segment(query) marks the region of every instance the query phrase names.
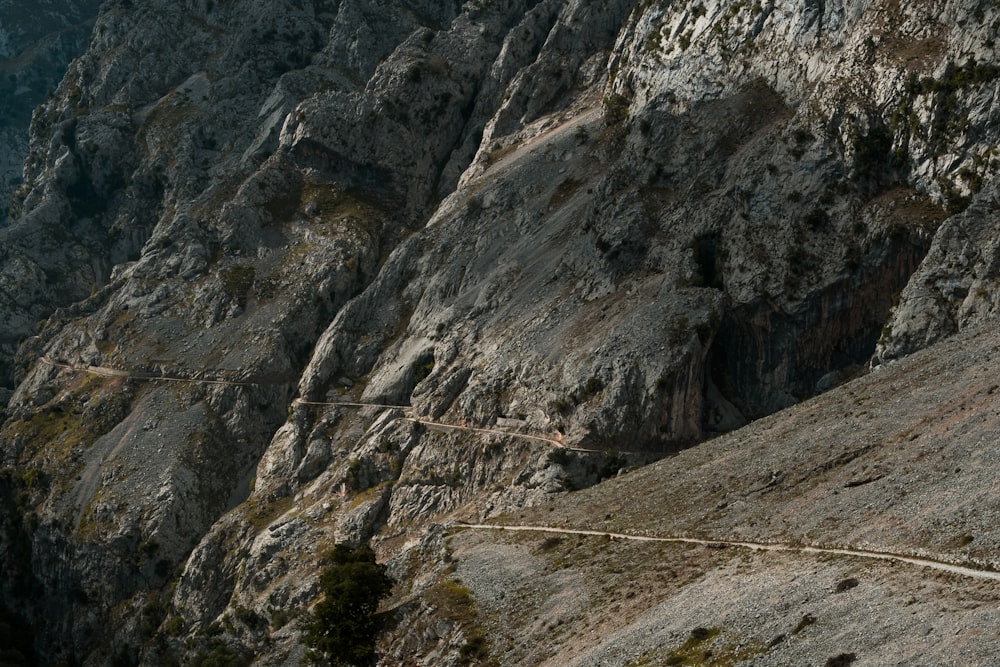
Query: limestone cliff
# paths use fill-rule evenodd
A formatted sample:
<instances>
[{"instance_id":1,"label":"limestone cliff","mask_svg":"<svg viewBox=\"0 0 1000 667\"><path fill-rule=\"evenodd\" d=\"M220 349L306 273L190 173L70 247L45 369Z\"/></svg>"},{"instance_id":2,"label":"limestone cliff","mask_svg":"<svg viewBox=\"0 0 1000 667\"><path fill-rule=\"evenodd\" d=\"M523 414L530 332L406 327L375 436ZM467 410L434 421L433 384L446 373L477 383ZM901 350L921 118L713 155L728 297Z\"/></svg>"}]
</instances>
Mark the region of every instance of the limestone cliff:
<instances>
[{"instance_id":1,"label":"limestone cliff","mask_svg":"<svg viewBox=\"0 0 1000 667\"><path fill-rule=\"evenodd\" d=\"M42 2L23 0L3 0L0 4L0 226L7 223L7 204L22 176L22 165L27 152L32 112L58 84L70 60L83 52L99 3L95 0L49 0Z\"/></svg>"},{"instance_id":2,"label":"limestone cliff","mask_svg":"<svg viewBox=\"0 0 1000 667\"><path fill-rule=\"evenodd\" d=\"M992 316L990 245L970 254L968 240L990 237L995 173L998 8L973 0L941 0L910 7L893 2L686 2L566 0L344 0L214 1L125 0L104 3L86 53L72 63L53 97L35 112L30 149L8 227L0 230L0 374L9 395L2 430L2 532L4 570L32 572L28 590L2 584L12 610L35 627L35 648L45 661L161 664L222 651L266 664L295 663L302 650L292 616L315 600L317 560L334 541L372 538L408 584L421 582L420 551L435 552L424 527L456 512L482 518L530 505L796 403L861 371L877 348L883 360L911 351L966 322ZM942 295L933 310L911 305L925 288Z\"/></svg>"}]
</instances>

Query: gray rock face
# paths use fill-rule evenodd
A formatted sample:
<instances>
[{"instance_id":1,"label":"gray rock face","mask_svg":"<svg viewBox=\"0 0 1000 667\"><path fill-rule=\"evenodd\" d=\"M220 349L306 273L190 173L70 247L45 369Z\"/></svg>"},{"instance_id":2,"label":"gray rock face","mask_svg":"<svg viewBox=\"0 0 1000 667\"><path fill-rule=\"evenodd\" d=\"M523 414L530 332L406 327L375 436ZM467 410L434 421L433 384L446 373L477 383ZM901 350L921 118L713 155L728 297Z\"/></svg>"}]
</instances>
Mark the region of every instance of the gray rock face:
<instances>
[{"instance_id":1,"label":"gray rock face","mask_svg":"<svg viewBox=\"0 0 1000 667\"><path fill-rule=\"evenodd\" d=\"M95 0L47 0L42 2L19 0L4 0L0 5L0 226L6 224L10 198L21 179L23 161L28 149L28 130L33 110L58 83L71 59L83 52L99 3Z\"/></svg>"},{"instance_id":2,"label":"gray rock face","mask_svg":"<svg viewBox=\"0 0 1000 667\"><path fill-rule=\"evenodd\" d=\"M0 534L4 571L33 571L37 595L0 584L17 613L33 622L42 659L155 664L227 652L269 664L296 663L303 652L292 617L314 602L323 552L336 542L372 539L419 596L423 527L449 516L484 518L516 510L616 473L647 454L672 451L797 402L859 371L872 355L897 292L904 291L879 354L888 359L992 313L989 235L998 123L992 103L1000 77L989 35L999 10L956 0L917 9L887 2L702 4L576 0L195 2L133 0L104 5L87 52L70 66L54 97L37 112L13 219L0 235L0 376L5 381ZM444 625L427 633L444 643L436 664L450 664L461 638ZM942 295L932 308L922 306L921 288Z\"/></svg>"},{"instance_id":3,"label":"gray rock face","mask_svg":"<svg viewBox=\"0 0 1000 667\"><path fill-rule=\"evenodd\" d=\"M998 268L997 214L998 206L996 184L992 181L964 212L951 218L941 227L925 260L904 289L880 340L874 361L879 363L896 359L939 341L948 336L973 325L995 320L997 313L996 285L1000 275Z\"/></svg>"}]
</instances>

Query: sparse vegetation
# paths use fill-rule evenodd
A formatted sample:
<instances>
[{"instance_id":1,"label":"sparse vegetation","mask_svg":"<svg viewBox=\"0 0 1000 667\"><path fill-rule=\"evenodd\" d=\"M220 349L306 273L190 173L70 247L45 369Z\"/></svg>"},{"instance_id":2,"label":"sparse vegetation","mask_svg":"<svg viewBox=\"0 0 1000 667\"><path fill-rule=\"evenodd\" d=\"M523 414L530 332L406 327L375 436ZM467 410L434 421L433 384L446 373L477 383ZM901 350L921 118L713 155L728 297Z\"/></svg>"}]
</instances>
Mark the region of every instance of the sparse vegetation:
<instances>
[{"instance_id":1,"label":"sparse vegetation","mask_svg":"<svg viewBox=\"0 0 1000 667\"><path fill-rule=\"evenodd\" d=\"M619 124L625 120L628 116L631 101L623 95L617 93L613 93L605 97L603 105L604 107L604 120L607 125L614 125Z\"/></svg>"},{"instance_id":2,"label":"sparse vegetation","mask_svg":"<svg viewBox=\"0 0 1000 667\"><path fill-rule=\"evenodd\" d=\"M220 637L212 637L207 640L204 646L197 651L191 659L190 664L194 667L245 667L251 664L253 657L229 644Z\"/></svg>"},{"instance_id":3,"label":"sparse vegetation","mask_svg":"<svg viewBox=\"0 0 1000 667\"><path fill-rule=\"evenodd\" d=\"M270 611L270 625L274 630L278 630L298 618L301 614L301 610L296 609L292 610L288 609L275 609Z\"/></svg>"},{"instance_id":4,"label":"sparse vegetation","mask_svg":"<svg viewBox=\"0 0 1000 667\"><path fill-rule=\"evenodd\" d=\"M435 363L433 356L426 356L415 360L412 364L413 375L415 384L419 383L430 375L434 371Z\"/></svg>"},{"instance_id":5,"label":"sparse vegetation","mask_svg":"<svg viewBox=\"0 0 1000 667\"><path fill-rule=\"evenodd\" d=\"M980 63L971 58L962 65L948 64L941 77L919 77L912 73L906 84L903 98L891 117L891 127L901 134L903 146L915 137L926 142L933 157L945 153L957 138L968 129L969 119L960 107L961 99L960 94L968 88L988 84L1000 77L1000 66L990 63ZM930 96L930 122L924 126L918 109L919 105L918 98ZM958 210L965 208L962 201L953 199L948 208ZM943 193L947 201L947 193Z\"/></svg>"},{"instance_id":6,"label":"sparse vegetation","mask_svg":"<svg viewBox=\"0 0 1000 667\"><path fill-rule=\"evenodd\" d=\"M692 630L687 640L679 647L668 654L664 664L669 665L687 665L702 664L707 657L703 645L718 636L721 631L719 628L710 628L698 627Z\"/></svg>"},{"instance_id":7,"label":"sparse vegetation","mask_svg":"<svg viewBox=\"0 0 1000 667\"><path fill-rule=\"evenodd\" d=\"M166 617L168 609L168 603L160 598L160 594L156 591L150 591L147 595L146 601L142 609L139 626L139 630L141 635L146 638L151 638L157 631L160 625Z\"/></svg>"},{"instance_id":8,"label":"sparse vegetation","mask_svg":"<svg viewBox=\"0 0 1000 667\"><path fill-rule=\"evenodd\" d=\"M254 267L246 264L239 264L226 268L221 272L220 277L224 294L229 298L237 301L241 307L245 307L248 297L248 293L253 285L256 273Z\"/></svg>"},{"instance_id":9,"label":"sparse vegetation","mask_svg":"<svg viewBox=\"0 0 1000 667\"><path fill-rule=\"evenodd\" d=\"M478 622L478 612L470 590L457 580L445 580L430 588L425 594L425 599L437 609L438 614L461 626L464 641L459 651L464 664L470 665L487 663L489 659L489 645L484 631Z\"/></svg>"}]
</instances>

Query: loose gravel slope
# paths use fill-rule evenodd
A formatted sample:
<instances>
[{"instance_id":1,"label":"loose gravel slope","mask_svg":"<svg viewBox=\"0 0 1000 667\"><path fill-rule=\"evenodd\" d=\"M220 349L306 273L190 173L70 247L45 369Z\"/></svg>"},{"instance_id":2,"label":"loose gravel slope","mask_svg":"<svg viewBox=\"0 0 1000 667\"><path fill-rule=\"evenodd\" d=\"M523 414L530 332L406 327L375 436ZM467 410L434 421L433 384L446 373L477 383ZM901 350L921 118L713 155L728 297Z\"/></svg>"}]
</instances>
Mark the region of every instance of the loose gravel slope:
<instances>
[{"instance_id":1,"label":"loose gravel slope","mask_svg":"<svg viewBox=\"0 0 1000 667\"><path fill-rule=\"evenodd\" d=\"M1000 649L994 629L1000 617L1000 583L932 570L917 564L819 552L754 550L721 543L725 541L873 551L963 565L979 570L1000 569L997 474L1000 453L999 335L980 328L897 362L793 408L654 464L542 507L505 518L502 523L598 532L587 534L453 529L449 543L457 577L471 590L491 641L491 657L504 665L589 665L752 664L958 665L995 664ZM617 539L603 533L703 539L709 544L651 542Z\"/></svg>"}]
</instances>

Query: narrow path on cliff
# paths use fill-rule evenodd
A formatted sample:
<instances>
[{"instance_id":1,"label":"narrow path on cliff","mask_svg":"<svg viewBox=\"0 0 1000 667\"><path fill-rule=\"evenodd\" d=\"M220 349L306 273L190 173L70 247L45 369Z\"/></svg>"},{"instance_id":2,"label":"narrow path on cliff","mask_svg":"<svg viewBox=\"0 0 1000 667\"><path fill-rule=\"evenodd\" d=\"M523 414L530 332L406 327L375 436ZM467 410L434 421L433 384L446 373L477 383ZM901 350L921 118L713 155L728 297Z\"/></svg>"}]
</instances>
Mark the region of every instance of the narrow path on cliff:
<instances>
[{"instance_id":1,"label":"narrow path on cliff","mask_svg":"<svg viewBox=\"0 0 1000 667\"><path fill-rule=\"evenodd\" d=\"M800 545L780 543L765 543L684 537L668 537L640 535L599 530L564 528L534 525L500 525L456 523L454 528L476 530L549 533L606 537L611 539L642 542L681 543L709 546L726 546L761 551L835 555L903 563L973 578L1000 581L1000 572L948 563L944 561L895 553L846 548ZM211 379L185 378L144 373L134 373L124 370L98 366L80 366L55 361L40 356L39 362L72 372L81 372L106 377L125 378L148 381L162 380L166 381L241 386L256 386L260 383ZM453 430L526 439L573 451L601 453L606 451L570 447L555 439L503 430L454 425L407 416L392 421L406 421L441 430ZM410 406L357 402L316 402L295 398L292 405L413 410ZM82 520L84 508L82 506L76 524ZM90 471L91 476L97 471Z\"/></svg>"},{"instance_id":2,"label":"narrow path on cliff","mask_svg":"<svg viewBox=\"0 0 1000 667\"><path fill-rule=\"evenodd\" d=\"M810 554L839 555L858 558L897 562L927 568L971 578L1000 581L1000 572L991 570L953 564L937 560L894 553L844 548L812 546L778 543L764 543L681 537L658 537L596 530L578 529L531 525L508 525L470 524L459 522L452 527L459 529L494 531L531 532L607 537L616 540L644 542L674 543L734 547L760 551L801 553Z\"/></svg>"},{"instance_id":3,"label":"narrow path on cliff","mask_svg":"<svg viewBox=\"0 0 1000 667\"><path fill-rule=\"evenodd\" d=\"M100 366L86 365L88 366L76 365L52 360L47 357L43 356L38 358L41 363L58 368L74 372L82 372L104 377L123 378L146 381L162 381L237 386L261 386L263 383L208 378L188 378L177 376L130 371Z\"/></svg>"},{"instance_id":4,"label":"narrow path on cliff","mask_svg":"<svg viewBox=\"0 0 1000 667\"><path fill-rule=\"evenodd\" d=\"M122 378L144 381L161 381L234 386L262 386L267 383L218 379L190 378L169 375L130 371L101 366L85 365L77 365L56 361L44 356L38 358L39 362L57 368L73 372L86 373L103 377ZM649 452L632 452L621 450L607 450L573 447L564 443L559 439L521 433L514 431L449 424L420 418L409 414L392 421L406 421L422 425L435 430L451 430L524 439L549 445L570 451L589 453L628 454L643 455ZM291 405L323 407L394 409L412 412L412 406L346 401L329 402L309 401L299 398L294 398Z\"/></svg>"}]
</instances>

